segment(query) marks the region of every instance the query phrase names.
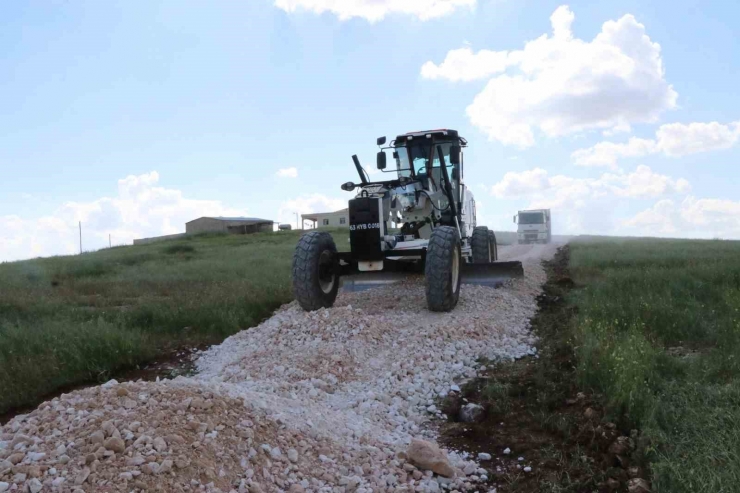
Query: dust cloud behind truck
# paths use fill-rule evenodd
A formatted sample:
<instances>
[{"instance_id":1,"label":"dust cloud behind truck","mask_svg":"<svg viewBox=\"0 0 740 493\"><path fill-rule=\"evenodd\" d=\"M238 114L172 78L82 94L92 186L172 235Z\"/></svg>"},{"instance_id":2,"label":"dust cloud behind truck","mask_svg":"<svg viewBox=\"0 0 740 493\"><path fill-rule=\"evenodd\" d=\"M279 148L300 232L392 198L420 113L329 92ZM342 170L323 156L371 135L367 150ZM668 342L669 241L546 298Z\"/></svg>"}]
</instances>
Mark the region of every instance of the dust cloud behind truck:
<instances>
[{"instance_id":1,"label":"dust cloud behind truck","mask_svg":"<svg viewBox=\"0 0 740 493\"><path fill-rule=\"evenodd\" d=\"M537 209L533 210L522 210L514 217L514 221L517 225L517 238L519 244L541 243L543 244L550 243L552 238L550 209Z\"/></svg>"}]
</instances>

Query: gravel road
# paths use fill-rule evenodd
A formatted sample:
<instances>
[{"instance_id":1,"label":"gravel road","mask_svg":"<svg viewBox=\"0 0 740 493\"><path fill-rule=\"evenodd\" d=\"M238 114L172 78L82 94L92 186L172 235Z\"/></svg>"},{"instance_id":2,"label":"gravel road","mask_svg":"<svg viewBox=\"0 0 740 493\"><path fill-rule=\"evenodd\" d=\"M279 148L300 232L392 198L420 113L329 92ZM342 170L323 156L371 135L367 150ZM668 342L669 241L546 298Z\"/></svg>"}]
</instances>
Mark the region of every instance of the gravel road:
<instances>
[{"instance_id":1,"label":"gravel road","mask_svg":"<svg viewBox=\"0 0 740 493\"><path fill-rule=\"evenodd\" d=\"M32 414L17 417L0 430L0 491L125 491L155 489L163 491L284 491L343 492L481 490L487 472L463 452L445 452L456 476L448 479L434 474L405 453L413 437L434 442L429 420L444 418L436 406L440 399L479 372L481 357L494 362L536 354L535 339L528 329L545 276L540 261L553 255L558 245L518 245L500 248L501 260L522 260L526 276L497 289L463 284L459 305L452 313L433 313L426 310L423 279L412 279L379 289L339 294L335 307L306 314L292 301L259 326L241 332L203 353L197 363L197 376L153 383L116 383L80 391L44 403Z\"/></svg>"}]
</instances>

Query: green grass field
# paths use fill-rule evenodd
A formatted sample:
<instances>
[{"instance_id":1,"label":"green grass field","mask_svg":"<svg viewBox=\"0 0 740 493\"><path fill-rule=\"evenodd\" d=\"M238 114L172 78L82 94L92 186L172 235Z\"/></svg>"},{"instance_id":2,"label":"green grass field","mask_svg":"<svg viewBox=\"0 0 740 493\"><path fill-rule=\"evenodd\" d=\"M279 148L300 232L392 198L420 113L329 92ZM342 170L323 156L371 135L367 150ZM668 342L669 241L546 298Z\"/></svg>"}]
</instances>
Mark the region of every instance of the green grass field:
<instances>
[{"instance_id":1,"label":"green grass field","mask_svg":"<svg viewBox=\"0 0 740 493\"><path fill-rule=\"evenodd\" d=\"M653 492L727 492L740 490L740 242L720 241L645 240L595 240L571 243L571 274L578 287L568 299L579 308L575 323L575 342L579 365L578 372L583 385L603 394L614 419L624 428L639 426L652 442L647 450L653 475Z\"/></svg>"},{"instance_id":2,"label":"green grass field","mask_svg":"<svg viewBox=\"0 0 740 493\"><path fill-rule=\"evenodd\" d=\"M292 254L300 231L240 236L208 235L144 245L117 247L78 256L56 257L0 264L0 412L38 402L39 398L61 387L84 382L105 380L112 372L148 361L177 347L219 342L229 335L258 323L280 305L292 300L290 270ZM339 250L347 243L346 232L333 231Z\"/></svg>"}]
</instances>

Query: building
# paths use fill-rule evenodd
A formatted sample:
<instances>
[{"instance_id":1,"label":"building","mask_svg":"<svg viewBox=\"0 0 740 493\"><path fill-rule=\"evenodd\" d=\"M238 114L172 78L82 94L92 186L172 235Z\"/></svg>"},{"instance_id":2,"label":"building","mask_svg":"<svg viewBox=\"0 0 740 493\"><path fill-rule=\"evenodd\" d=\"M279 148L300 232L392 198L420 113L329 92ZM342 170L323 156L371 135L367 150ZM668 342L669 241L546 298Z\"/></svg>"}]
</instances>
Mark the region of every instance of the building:
<instances>
[{"instance_id":1,"label":"building","mask_svg":"<svg viewBox=\"0 0 740 493\"><path fill-rule=\"evenodd\" d=\"M306 220L312 222L313 228L334 227L349 227L349 215L348 208L347 208L333 212L323 213L301 214L304 225Z\"/></svg>"},{"instance_id":2,"label":"building","mask_svg":"<svg viewBox=\"0 0 740 493\"><path fill-rule=\"evenodd\" d=\"M202 217L186 223L186 234L194 234L208 232L218 232L238 234L247 234L259 232L272 232L274 221L259 218L237 217Z\"/></svg>"}]
</instances>

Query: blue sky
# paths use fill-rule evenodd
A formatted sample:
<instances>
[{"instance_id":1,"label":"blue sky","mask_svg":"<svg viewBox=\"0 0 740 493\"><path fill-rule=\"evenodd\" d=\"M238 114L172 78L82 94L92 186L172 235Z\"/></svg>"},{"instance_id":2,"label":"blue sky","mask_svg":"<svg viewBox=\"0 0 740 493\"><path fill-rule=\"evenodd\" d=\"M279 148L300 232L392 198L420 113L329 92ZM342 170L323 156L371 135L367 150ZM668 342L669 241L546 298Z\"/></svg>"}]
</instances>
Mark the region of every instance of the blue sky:
<instances>
[{"instance_id":1,"label":"blue sky","mask_svg":"<svg viewBox=\"0 0 740 493\"><path fill-rule=\"evenodd\" d=\"M128 241L136 237L183 231L185 221L201 215L244 214L288 222L294 214L335 208L351 197L339 189L341 182L356 179L350 158L356 152L368 167L374 161L375 137L428 128L457 128L468 140L465 175L481 206L483 223L507 230L515 210L531 206L552 206L556 233L581 233L740 238L740 203L735 178L740 103L737 99L740 8L730 2L664 1L583 2L485 0L267 0L219 2L149 1L6 2L0 9L0 197L0 260L75 252L77 220L83 221L86 249Z\"/></svg>"}]
</instances>

